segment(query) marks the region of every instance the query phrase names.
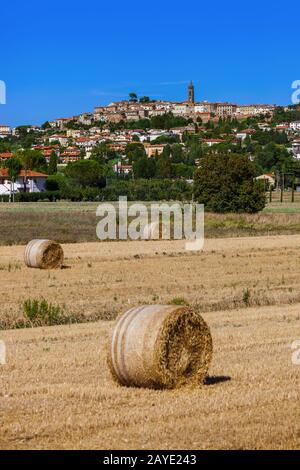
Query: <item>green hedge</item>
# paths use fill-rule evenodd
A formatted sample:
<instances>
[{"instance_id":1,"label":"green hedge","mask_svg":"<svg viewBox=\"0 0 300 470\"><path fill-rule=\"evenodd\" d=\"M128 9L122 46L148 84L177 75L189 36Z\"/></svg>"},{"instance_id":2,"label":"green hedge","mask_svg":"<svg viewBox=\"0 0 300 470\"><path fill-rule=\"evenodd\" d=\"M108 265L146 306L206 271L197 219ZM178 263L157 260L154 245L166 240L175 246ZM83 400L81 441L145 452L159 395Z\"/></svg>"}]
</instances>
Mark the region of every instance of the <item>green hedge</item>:
<instances>
[{"instance_id":1,"label":"green hedge","mask_svg":"<svg viewBox=\"0 0 300 470\"><path fill-rule=\"evenodd\" d=\"M40 193L17 193L15 196L15 202L29 202L65 200L76 201L116 201L121 196L127 196L128 200L134 201L135 200L147 201L156 200L173 200L188 201L192 199L192 194L193 186L184 180L149 180L139 179L137 180L118 180L112 181L109 185L102 189L90 187L86 188L72 187L67 186L55 191L47 191ZM8 202L9 196L2 196L0 201Z\"/></svg>"},{"instance_id":2,"label":"green hedge","mask_svg":"<svg viewBox=\"0 0 300 470\"><path fill-rule=\"evenodd\" d=\"M46 192L34 193L25 193L23 192L15 194L15 202L28 202L49 201L55 201L61 199L61 195L59 191L44 191ZM6 196L0 196L0 201L3 202L9 202L9 196L5 195Z\"/></svg>"}]
</instances>

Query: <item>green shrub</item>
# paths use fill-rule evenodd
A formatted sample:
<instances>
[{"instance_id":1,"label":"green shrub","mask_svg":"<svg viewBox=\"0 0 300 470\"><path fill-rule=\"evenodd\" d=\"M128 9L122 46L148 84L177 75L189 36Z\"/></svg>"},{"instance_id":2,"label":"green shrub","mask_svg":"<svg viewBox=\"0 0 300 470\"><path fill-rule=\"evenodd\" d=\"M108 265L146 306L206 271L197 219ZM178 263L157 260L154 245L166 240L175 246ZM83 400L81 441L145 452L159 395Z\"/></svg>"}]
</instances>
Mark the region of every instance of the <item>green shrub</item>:
<instances>
[{"instance_id":1,"label":"green shrub","mask_svg":"<svg viewBox=\"0 0 300 470\"><path fill-rule=\"evenodd\" d=\"M59 173L50 176L46 179L45 186L46 191L57 191L61 190L66 187L67 183L67 179L63 174Z\"/></svg>"},{"instance_id":2,"label":"green shrub","mask_svg":"<svg viewBox=\"0 0 300 470\"><path fill-rule=\"evenodd\" d=\"M174 298L170 301L167 303L170 305L184 306L188 306L190 305L188 301L185 298L181 297L177 297L175 298Z\"/></svg>"},{"instance_id":3,"label":"green shrub","mask_svg":"<svg viewBox=\"0 0 300 470\"><path fill-rule=\"evenodd\" d=\"M195 200L200 203L205 205L205 210L219 213L236 212L254 213L260 211L265 207L266 201L265 193L263 185L259 182L255 180L256 172L254 164L244 155L225 153L223 154L211 154L201 159L201 167L195 172L194 189Z\"/></svg>"},{"instance_id":4,"label":"green shrub","mask_svg":"<svg viewBox=\"0 0 300 470\"><path fill-rule=\"evenodd\" d=\"M247 288L243 293L243 303L247 306L251 305L250 304L250 300L251 294L249 289Z\"/></svg>"},{"instance_id":5,"label":"green shrub","mask_svg":"<svg viewBox=\"0 0 300 470\"><path fill-rule=\"evenodd\" d=\"M79 316L70 315L65 312L65 308L58 305L54 305L48 302L44 299L26 299L23 304L23 311L25 319L25 323L29 322L31 326L45 326L58 325L78 322L80 320Z\"/></svg>"}]
</instances>

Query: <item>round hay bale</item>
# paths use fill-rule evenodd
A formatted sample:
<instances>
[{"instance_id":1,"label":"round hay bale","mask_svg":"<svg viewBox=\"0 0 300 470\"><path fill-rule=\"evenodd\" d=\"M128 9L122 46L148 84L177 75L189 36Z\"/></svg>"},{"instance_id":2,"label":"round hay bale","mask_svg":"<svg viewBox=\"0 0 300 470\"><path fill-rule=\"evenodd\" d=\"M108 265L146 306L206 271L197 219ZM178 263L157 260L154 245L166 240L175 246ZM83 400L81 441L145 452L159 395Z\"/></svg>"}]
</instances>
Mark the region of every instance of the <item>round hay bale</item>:
<instances>
[{"instance_id":1,"label":"round hay bale","mask_svg":"<svg viewBox=\"0 0 300 470\"><path fill-rule=\"evenodd\" d=\"M25 263L28 267L44 269L52 269L61 267L63 263L64 259L64 254L61 245L54 241L45 239L35 239L28 243L25 249L24 257Z\"/></svg>"},{"instance_id":2,"label":"round hay bale","mask_svg":"<svg viewBox=\"0 0 300 470\"><path fill-rule=\"evenodd\" d=\"M108 363L113 376L121 385L154 388L175 388L185 385L198 385L204 382L212 359L212 339L209 328L201 316L191 308L167 305L147 305L130 309L119 317L113 329L108 357Z\"/></svg>"}]
</instances>

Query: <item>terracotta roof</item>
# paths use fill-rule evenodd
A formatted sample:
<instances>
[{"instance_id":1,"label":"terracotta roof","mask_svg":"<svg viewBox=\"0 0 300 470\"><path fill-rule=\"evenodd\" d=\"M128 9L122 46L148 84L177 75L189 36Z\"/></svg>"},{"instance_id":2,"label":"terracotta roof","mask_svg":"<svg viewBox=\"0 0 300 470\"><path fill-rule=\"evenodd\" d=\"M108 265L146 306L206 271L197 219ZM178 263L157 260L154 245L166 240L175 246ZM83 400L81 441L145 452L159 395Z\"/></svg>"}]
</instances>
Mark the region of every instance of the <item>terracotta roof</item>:
<instances>
[{"instance_id":1,"label":"terracotta roof","mask_svg":"<svg viewBox=\"0 0 300 470\"><path fill-rule=\"evenodd\" d=\"M4 159L11 158L15 155L14 154L10 152L3 152L5 153L0 153L0 159Z\"/></svg>"},{"instance_id":2,"label":"terracotta roof","mask_svg":"<svg viewBox=\"0 0 300 470\"><path fill-rule=\"evenodd\" d=\"M238 131L237 134L252 134L256 132L256 130L254 129L243 129L245 130Z\"/></svg>"},{"instance_id":3,"label":"terracotta roof","mask_svg":"<svg viewBox=\"0 0 300 470\"><path fill-rule=\"evenodd\" d=\"M67 139L68 137L66 135L60 134L52 134L54 135L50 135L49 138L49 139L52 138L63 138Z\"/></svg>"},{"instance_id":4,"label":"terracotta roof","mask_svg":"<svg viewBox=\"0 0 300 470\"><path fill-rule=\"evenodd\" d=\"M35 150L44 150L59 149L59 145L55 144L56 145L44 146L37 146L31 147Z\"/></svg>"},{"instance_id":5,"label":"terracotta roof","mask_svg":"<svg viewBox=\"0 0 300 470\"><path fill-rule=\"evenodd\" d=\"M33 171L29 170L25 171L26 170L21 170L19 174L19 177L26 177L24 176L31 177L48 177L48 175L43 173ZM7 177L8 175L8 169L6 168L0 168L0 176L3 177Z\"/></svg>"}]
</instances>

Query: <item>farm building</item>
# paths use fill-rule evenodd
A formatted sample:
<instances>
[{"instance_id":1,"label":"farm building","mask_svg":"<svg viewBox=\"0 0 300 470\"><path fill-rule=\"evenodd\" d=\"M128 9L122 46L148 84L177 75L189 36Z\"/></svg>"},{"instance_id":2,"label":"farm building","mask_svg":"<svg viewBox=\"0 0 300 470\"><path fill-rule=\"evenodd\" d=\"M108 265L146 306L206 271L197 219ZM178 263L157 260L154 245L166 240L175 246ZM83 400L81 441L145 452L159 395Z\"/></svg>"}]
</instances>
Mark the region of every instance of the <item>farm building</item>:
<instances>
[{"instance_id":1,"label":"farm building","mask_svg":"<svg viewBox=\"0 0 300 470\"><path fill-rule=\"evenodd\" d=\"M276 180L275 179L275 174L273 173L265 173L267 174L263 174L257 177L256 176L256 180L261 180L266 182L270 185L274 187L275 185Z\"/></svg>"},{"instance_id":2,"label":"farm building","mask_svg":"<svg viewBox=\"0 0 300 470\"><path fill-rule=\"evenodd\" d=\"M48 176L49 175L37 172L28 170L29 171L21 170L13 185L8 175L8 168L0 168L0 195L9 195L13 192L16 193L25 191L30 193L35 192L43 192L45 189L45 182Z\"/></svg>"}]
</instances>

